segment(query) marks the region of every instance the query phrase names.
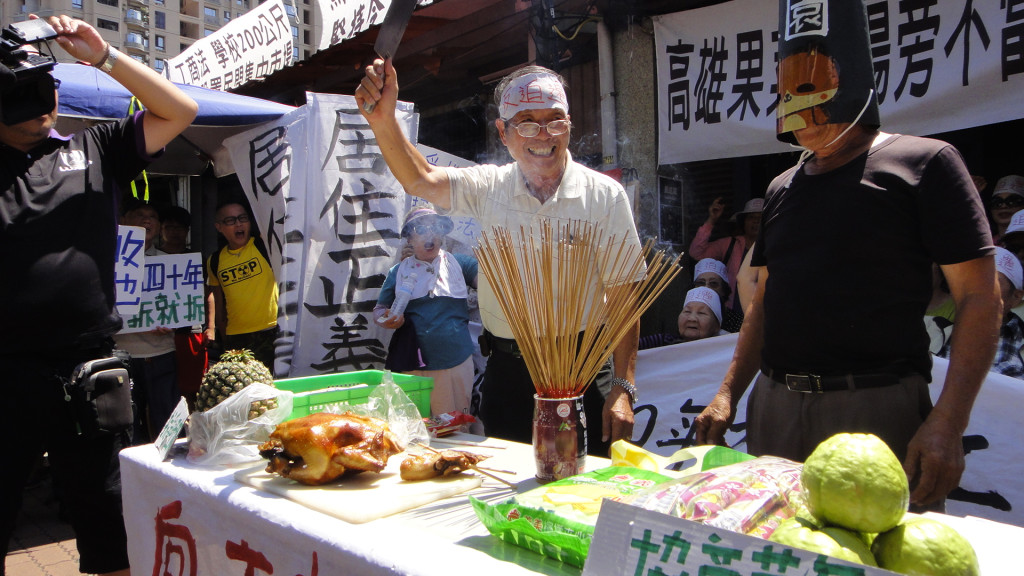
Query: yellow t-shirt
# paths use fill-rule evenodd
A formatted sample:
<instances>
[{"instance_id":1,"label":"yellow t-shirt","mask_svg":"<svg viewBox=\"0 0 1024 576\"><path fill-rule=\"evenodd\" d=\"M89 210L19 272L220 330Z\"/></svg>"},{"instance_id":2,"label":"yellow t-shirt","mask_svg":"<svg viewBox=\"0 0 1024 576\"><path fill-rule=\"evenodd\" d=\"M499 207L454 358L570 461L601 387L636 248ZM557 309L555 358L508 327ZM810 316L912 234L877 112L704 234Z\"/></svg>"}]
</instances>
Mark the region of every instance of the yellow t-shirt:
<instances>
[{"instance_id":1,"label":"yellow t-shirt","mask_svg":"<svg viewBox=\"0 0 1024 576\"><path fill-rule=\"evenodd\" d=\"M224 334L231 335L244 334L261 331L277 325L278 305L278 288L271 266L255 246L254 239L250 238L246 245L237 251L224 247L220 252L217 271L210 270L208 261L208 285L222 287L227 313L227 324Z\"/></svg>"}]
</instances>

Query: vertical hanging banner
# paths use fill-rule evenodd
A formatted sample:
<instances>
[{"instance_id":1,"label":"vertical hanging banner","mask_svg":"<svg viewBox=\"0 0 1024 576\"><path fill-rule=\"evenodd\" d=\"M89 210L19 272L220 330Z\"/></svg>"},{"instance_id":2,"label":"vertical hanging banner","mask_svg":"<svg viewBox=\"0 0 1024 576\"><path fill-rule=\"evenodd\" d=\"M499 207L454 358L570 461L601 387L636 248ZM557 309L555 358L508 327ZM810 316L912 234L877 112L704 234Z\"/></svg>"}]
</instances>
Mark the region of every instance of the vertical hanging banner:
<instances>
[{"instance_id":1,"label":"vertical hanging banner","mask_svg":"<svg viewBox=\"0 0 1024 576\"><path fill-rule=\"evenodd\" d=\"M209 36L199 40L179 55L169 60L166 68L169 79L174 82L227 91L251 81L265 77L292 63L293 49L292 25L289 20L282 0L272 0L264 3L224 26Z\"/></svg>"},{"instance_id":2,"label":"vertical hanging banner","mask_svg":"<svg viewBox=\"0 0 1024 576\"><path fill-rule=\"evenodd\" d=\"M272 123L265 124L225 141L270 253L280 291L279 319L282 335L276 347L275 375L295 377L382 367L391 333L372 322L372 310L388 269L397 262L401 244L399 228L407 206L406 195L385 164L368 123L361 117L353 97L308 93L306 105ZM411 104L399 103L399 122L415 142L416 118Z\"/></svg>"},{"instance_id":3,"label":"vertical hanging banner","mask_svg":"<svg viewBox=\"0 0 1024 576\"><path fill-rule=\"evenodd\" d=\"M382 24L392 0L317 0L321 18L321 35L318 45L318 50L323 50L331 46L338 44L375 25ZM416 5L422 6L431 4L434 0L419 0Z\"/></svg>"},{"instance_id":4,"label":"vertical hanging banner","mask_svg":"<svg viewBox=\"0 0 1024 576\"><path fill-rule=\"evenodd\" d=\"M713 6L655 17L659 165L793 151L788 145L775 140L777 101L776 75L780 6L792 14L791 23L804 25L827 18L831 9L851 0L780 0L782 4L760 0L735 0ZM882 131L927 135L1024 118L1024 108L1019 103L1019 94L1024 87L1024 12L1016 1L990 0L919 1L868 0L864 1Z\"/></svg>"}]
</instances>

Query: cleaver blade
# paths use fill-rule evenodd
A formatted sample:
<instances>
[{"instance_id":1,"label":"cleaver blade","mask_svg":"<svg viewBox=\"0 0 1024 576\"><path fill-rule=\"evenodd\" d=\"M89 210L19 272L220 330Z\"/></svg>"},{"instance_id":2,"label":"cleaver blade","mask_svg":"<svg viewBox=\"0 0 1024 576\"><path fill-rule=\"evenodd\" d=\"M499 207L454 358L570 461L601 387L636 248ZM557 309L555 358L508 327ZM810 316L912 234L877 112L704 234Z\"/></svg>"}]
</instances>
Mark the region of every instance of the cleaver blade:
<instances>
[{"instance_id":1,"label":"cleaver blade","mask_svg":"<svg viewBox=\"0 0 1024 576\"><path fill-rule=\"evenodd\" d=\"M374 47L375 51L379 57L385 60L394 56L397 50L411 16L416 6L417 0L392 0L380 28ZM363 106L367 113L371 113L376 105L372 103L367 103Z\"/></svg>"}]
</instances>

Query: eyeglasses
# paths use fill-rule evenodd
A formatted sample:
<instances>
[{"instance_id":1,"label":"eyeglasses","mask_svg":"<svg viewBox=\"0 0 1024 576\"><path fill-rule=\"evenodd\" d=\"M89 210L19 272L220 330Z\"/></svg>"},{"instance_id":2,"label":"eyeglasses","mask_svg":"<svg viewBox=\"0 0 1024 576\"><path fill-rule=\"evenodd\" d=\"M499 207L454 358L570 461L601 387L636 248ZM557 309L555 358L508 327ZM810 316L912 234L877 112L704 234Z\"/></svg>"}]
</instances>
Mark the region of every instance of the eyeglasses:
<instances>
[{"instance_id":1,"label":"eyeglasses","mask_svg":"<svg viewBox=\"0 0 1024 576\"><path fill-rule=\"evenodd\" d=\"M565 133L571 128L571 121L564 119L560 120L555 120L543 125L533 122L524 122L517 124L513 124L507 121L505 125L513 127L520 136L526 138L536 137L542 128L546 129L547 133L552 136L557 136Z\"/></svg>"},{"instance_id":2,"label":"eyeglasses","mask_svg":"<svg viewBox=\"0 0 1024 576\"><path fill-rule=\"evenodd\" d=\"M723 285L722 281L717 279L699 279L694 281L694 286L699 287L707 287L715 290L720 289Z\"/></svg>"},{"instance_id":3,"label":"eyeglasses","mask_svg":"<svg viewBox=\"0 0 1024 576\"><path fill-rule=\"evenodd\" d=\"M250 220L249 216L245 214L241 214L243 215L225 217L219 222L225 226L232 226L238 223L248 223Z\"/></svg>"},{"instance_id":4,"label":"eyeglasses","mask_svg":"<svg viewBox=\"0 0 1024 576\"><path fill-rule=\"evenodd\" d=\"M1024 206L1024 197L1014 194L1004 197L993 197L992 202L992 209L1011 208Z\"/></svg>"}]
</instances>

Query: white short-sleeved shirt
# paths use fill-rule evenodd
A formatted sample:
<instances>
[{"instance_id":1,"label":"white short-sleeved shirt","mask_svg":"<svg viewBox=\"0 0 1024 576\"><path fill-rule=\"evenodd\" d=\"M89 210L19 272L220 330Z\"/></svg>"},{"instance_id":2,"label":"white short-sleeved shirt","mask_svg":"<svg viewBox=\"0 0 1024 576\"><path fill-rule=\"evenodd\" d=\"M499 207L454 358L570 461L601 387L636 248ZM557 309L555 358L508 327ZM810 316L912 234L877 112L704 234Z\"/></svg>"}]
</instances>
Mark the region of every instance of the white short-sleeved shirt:
<instances>
[{"instance_id":1,"label":"white short-sleeved shirt","mask_svg":"<svg viewBox=\"0 0 1024 576\"><path fill-rule=\"evenodd\" d=\"M613 179L570 160L555 195L543 204L529 193L524 176L516 162L502 166L484 165L467 168L447 168L451 189L451 213L476 217L485 233L490 234L493 227L504 226L516 239L520 229L538 231L543 221L549 220L554 228L575 221L586 221L598 227L616 250L623 238L636 256L640 256L641 248L627 197L621 185ZM478 279L479 310L485 328L498 337L512 339L514 336L487 278L482 273ZM642 268L638 278L603 278L605 286L641 280L647 268ZM588 298L601 288L595 274L587 289Z\"/></svg>"}]
</instances>

